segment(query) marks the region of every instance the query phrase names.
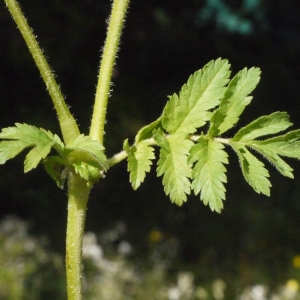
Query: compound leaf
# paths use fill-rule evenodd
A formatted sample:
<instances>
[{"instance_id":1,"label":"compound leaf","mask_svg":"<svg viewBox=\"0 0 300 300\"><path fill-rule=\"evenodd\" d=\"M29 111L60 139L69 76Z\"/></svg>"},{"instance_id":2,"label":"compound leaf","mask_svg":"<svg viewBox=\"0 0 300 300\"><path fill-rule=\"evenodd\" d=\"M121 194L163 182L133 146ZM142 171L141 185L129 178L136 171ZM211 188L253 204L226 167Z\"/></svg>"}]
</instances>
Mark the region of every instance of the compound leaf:
<instances>
[{"instance_id":1,"label":"compound leaf","mask_svg":"<svg viewBox=\"0 0 300 300\"><path fill-rule=\"evenodd\" d=\"M165 130L172 134L176 133L185 135L194 133L197 129L205 124L210 118L211 114L210 110L214 108L219 104L220 100L223 96L225 90L225 86L228 82L230 73L229 68L230 66L227 60L218 59L215 61L211 61L200 70L191 75L187 83L183 85L179 94L180 95L175 94L171 96L165 107L162 117L162 125Z\"/></svg>"},{"instance_id":2,"label":"compound leaf","mask_svg":"<svg viewBox=\"0 0 300 300\"><path fill-rule=\"evenodd\" d=\"M191 178L191 167L188 163L187 159L189 154L190 149L194 143L189 140L181 138L175 135L172 135L167 138L164 133L160 130L154 130L154 138L160 147L160 157L158 161L157 174L159 176L163 176L163 182L164 188L166 195L169 195L172 202L180 206L185 202L187 198L187 194L190 194L190 188L191 184L189 179Z\"/></svg>"},{"instance_id":3,"label":"compound leaf","mask_svg":"<svg viewBox=\"0 0 300 300\"><path fill-rule=\"evenodd\" d=\"M191 149L189 160L190 163L196 163L192 172L192 188L197 196L200 192L200 197L204 204L210 206L211 210L220 213L223 207L223 200L225 200L225 189L224 185L227 181L225 164L228 164L228 156L224 150L224 145L214 140L201 137L199 140Z\"/></svg>"},{"instance_id":4,"label":"compound leaf","mask_svg":"<svg viewBox=\"0 0 300 300\"><path fill-rule=\"evenodd\" d=\"M261 73L259 68L253 68L249 69L245 68L236 74L234 78L230 82L221 101L218 109L216 109L212 116L210 123L210 128L208 134L212 137L219 135L225 132L234 126L238 121L240 116L244 110L247 105L252 101L252 97L248 96L254 89L258 83L260 79L260 73Z\"/></svg>"},{"instance_id":5,"label":"compound leaf","mask_svg":"<svg viewBox=\"0 0 300 300\"><path fill-rule=\"evenodd\" d=\"M26 124L15 123L15 127L4 128L0 134L0 139L5 139L6 141L0 142L0 163L3 164L8 160L14 157L26 148L33 147L26 156L24 164L24 172L27 172L35 168L41 160L45 158L50 152L52 147L56 148L58 151L62 151L63 147L63 144L57 135L53 135L51 132Z\"/></svg>"},{"instance_id":6,"label":"compound leaf","mask_svg":"<svg viewBox=\"0 0 300 300\"><path fill-rule=\"evenodd\" d=\"M154 148L149 145L145 140L131 147L129 145L126 139L124 143L124 148L128 155L128 170L130 173L130 181L134 190L136 190L144 180L147 172L151 170L152 161L155 157L154 152Z\"/></svg>"},{"instance_id":7,"label":"compound leaf","mask_svg":"<svg viewBox=\"0 0 300 300\"><path fill-rule=\"evenodd\" d=\"M236 143L230 140L230 144L237 154L239 159L243 174L245 179L249 184L257 193L261 193L268 196L270 195L270 190L271 184L268 178L269 174L268 170L265 168L263 163L259 160L244 146L239 143Z\"/></svg>"},{"instance_id":8,"label":"compound leaf","mask_svg":"<svg viewBox=\"0 0 300 300\"><path fill-rule=\"evenodd\" d=\"M255 139L255 138L267 135L275 134L286 129L293 124L289 121L289 115L285 112L275 112L269 115L260 117L244 127L239 130L233 138L232 140L235 141L247 142Z\"/></svg>"}]
</instances>

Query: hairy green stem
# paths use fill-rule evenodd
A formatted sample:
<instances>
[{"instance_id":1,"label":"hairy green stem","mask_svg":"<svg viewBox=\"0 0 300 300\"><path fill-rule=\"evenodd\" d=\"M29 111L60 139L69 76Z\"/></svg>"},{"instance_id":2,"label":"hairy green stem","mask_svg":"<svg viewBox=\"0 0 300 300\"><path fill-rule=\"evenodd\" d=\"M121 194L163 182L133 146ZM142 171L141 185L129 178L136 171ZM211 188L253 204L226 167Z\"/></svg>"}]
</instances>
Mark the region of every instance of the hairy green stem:
<instances>
[{"instance_id":1,"label":"hairy green stem","mask_svg":"<svg viewBox=\"0 0 300 300\"><path fill-rule=\"evenodd\" d=\"M119 163L128 157L128 153L124 150L123 150L111 157L108 161L109 168ZM157 142L153 139L155 138L150 138L148 139L143 140L140 142L147 143L149 145L157 145ZM137 143L132 146L136 146L139 144Z\"/></svg>"},{"instance_id":2,"label":"hairy green stem","mask_svg":"<svg viewBox=\"0 0 300 300\"><path fill-rule=\"evenodd\" d=\"M76 174L70 173L68 184L68 212L67 225L66 248L66 264L67 286L68 300L82 300L82 281L81 283L82 275L82 242L84 231L84 226L86 215L86 210L87 202L90 190L85 181Z\"/></svg>"},{"instance_id":3,"label":"hairy green stem","mask_svg":"<svg viewBox=\"0 0 300 300\"><path fill-rule=\"evenodd\" d=\"M111 167L119 163L128 157L128 155L126 151L124 150L116 154L108 160L108 164L110 168Z\"/></svg>"},{"instance_id":4,"label":"hairy green stem","mask_svg":"<svg viewBox=\"0 0 300 300\"><path fill-rule=\"evenodd\" d=\"M129 0L114 0L112 8L112 12L109 21L109 25L107 33L107 37L105 43L100 67L96 92L94 108L93 113L90 130L90 136L98 141L103 144L104 134L104 128L106 117L107 103L110 91L110 86L113 69L115 62L122 29L124 22Z\"/></svg>"},{"instance_id":5,"label":"hairy green stem","mask_svg":"<svg viewBox=\"0 0 300 300\"><path fill-rule=\"evenodd\" d=\"M223 144L229 144L230 140L231 139L225 138L214 138L214 140L219 142Z\"/></svg>"},{"instance_id":6,"label":"hairy green stem","mask_svg":"<svg viewBox=\"0 0 300 300\"><path fill-rule=\"evenodd\" d=\"M128 156L127 152L124 150L123 150L111 157L108 161L109 168L119 163L127 158ZM224 144L229 144L230 139L222 138L214 138L214 140ZM157 145L156 140L155 142L154 138L150 138L142 141L145 142L149 144L150 145ZM189 137L191 141L197 142L198 140L201 136L199 135L192 135Z\"/></svg>"},{"instance_id":7,"label":"hairy green stem","mask_svg":"<svg viewBox=\"0 0 300 300\"><path fill-rule=\"evenodd\" d=\"M79 134L79 130L76 122L74 118L70 112L59 87L55 79L53 72L48 64L41 48L40 48L31 28L29 26L24 15L21 10L19 4L14 0L4 0L14 20L18 27L37 66L44 81L48 91L51 97L57 113L60 126L64 141L67 145L75 139Z\"/></svg>"}]
</instances>

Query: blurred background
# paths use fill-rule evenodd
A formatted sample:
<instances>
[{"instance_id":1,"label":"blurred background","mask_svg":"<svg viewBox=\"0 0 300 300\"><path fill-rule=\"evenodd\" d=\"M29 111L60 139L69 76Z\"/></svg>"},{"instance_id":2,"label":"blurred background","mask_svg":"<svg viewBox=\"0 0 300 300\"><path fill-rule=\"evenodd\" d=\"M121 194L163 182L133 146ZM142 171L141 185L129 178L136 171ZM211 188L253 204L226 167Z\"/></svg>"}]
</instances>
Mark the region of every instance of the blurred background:
<instances>
[{"instance_id":1,"label":"blurred background","mask_svg":"<svg viewBox=\"0 0 300 300\"><path fill-rule=\"evenodd\" d=\"M164 194L160 178L156 178L155 169L147 176L144 184L136 191L132 191L124 162L111 169L104 180L93 188L87 211L85 247L85 288L88 299L300 299L298 288L300 281L300 166L298 161L289 161L294 169L295 180L284 178L269 166L273 186L270 197L258 195L244 182L235 154L229 150L227 197L222 215L211 212L197 197L190 196L187 203L180 207L174 206ZM169 95L179 91L189 75L211 60L220 57L229 59L234 73L245 67L258 66L262 71L262 79L254 93L254 99L237 126L242 126L262 115L277 111L288 111L295 128L300 127L300 2L271 0L131 0L114 75L107 116L106 137L107 156L111 156L121 150L124 138L132 139L140 127L154 120L160 115ZM65 190L59 190L41 167L27 174L23 174L24 154L0 167L0 265L0 299L65 299L63 267L67 205ZM100 57L112 1L104 0L54 0L46 1L21 0L21 6L43 49L83 133L88 133ZM0 122L1 128L24 122L59 133L55 112L44 85L21 36L3 3L0 9Z\"/></svg>"}]
</instances>

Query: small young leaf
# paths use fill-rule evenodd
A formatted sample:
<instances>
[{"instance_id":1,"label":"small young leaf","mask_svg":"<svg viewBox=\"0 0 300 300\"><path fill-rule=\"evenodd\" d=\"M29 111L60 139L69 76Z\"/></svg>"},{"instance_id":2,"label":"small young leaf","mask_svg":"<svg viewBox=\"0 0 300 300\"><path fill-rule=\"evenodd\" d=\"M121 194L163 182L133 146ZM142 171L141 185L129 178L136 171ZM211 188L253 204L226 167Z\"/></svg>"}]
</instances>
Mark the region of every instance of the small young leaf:
<instances>
[{"instance_id":1,"label":"small young leaf","mask_svg":"<svg viewBox=\"0 0 300 300\"><path fill-rule=\"evenodd\" d=\"M211 210L220 213L223 207L223 203L222 200L225 200L225 188L223 184L227 182L226 173L226 169L224 164L228 164L228 154L223 150L224 148L223 144L211 139L207 139L204 137L200 137L199 141L191 149L189 160L190 163L196 163L192 173L192 188L196 195L200 193L200 197L205 205L209 204Z\"/></svg>"},{"instance_id":2,"label":"small young leaf","mask_svg":"<svg viewBox=\"0 0 300 300\"><path fill-rule=\"evenodd\" d=\"M59 188L63 189L65 181L66 180L68 171L64 161L61 157L57 156L48 156L43 162L45 170L56 183Z\"/></svg>"},{"instance_id":3,"label":"small young leaf","mask_svg":"<svg viewBox=\"0 0 300 300\"><path fill-rule=\"evenodd\" d=\"M82 178L86 180L88 185L90 186L97 182L100 179L104 177L104 172L108 170L108 165L106 157L104 153L104 149L103 145L96 140L94 140L88 136L85 136L81 134L65 149L65 153L67 164L72 166L77 174L79 174Z\"/></svg>"},{"instance_id":4,"label":"small young leaf","mask_svg":"<svg viewBox=\"0 0 300 300\"><path fill-rule=\"evenodd\" d=\"M160 130L156 130L154 133L154 138L158 144L161 148L160 153L160 157L158 163L157 172L158 176L163 176L163 182L164 188L166 195L170 195L171 202L176 204L180 206L187 200L186 194L190 194L190 188L191 184L189 179L191 178L191 167L188 163L187 160L190 149L194 143L189 140L181 138L175 135L173 135L167 138L164 133Z\"/></svg>"},{"instance_id":5,"label":"small young leaf","mask_svg":"<svg viewBox=\"0 0 300 300\"><path fill-rule=\"evenodd\" d=\"M238 121L240 116L244 110L247 105L251 102L252 98L248 96L254 89L258 83L260 79L260 70L257 68L252 68L248 70L245 68L236 74L234 78L230 82L225 92L224 96L221 100L219 107L213 114L209 131L209 136L214 137L219 135L225 132L234 126Z\"/></svg>"},{"instance_id":6,"label":"small young leaf","mask_svg":"<svg viewBox=\"0 0 300 300\"><path fill-rule=\"evenodd\" d=\"M124 143L124 148L128 155L128 170L130 173L130 181L134 190L136 190L144 180L145 176L146 176L146 172L149 172L152 164L151 160L155 158L153 146L152 148L147 142L143 141L131 147L129 145L126 139Z\"/></svg>"},{"instance_id":7,"label":"small young leaf","mask_svg":"<svg viewBox=\"0 0 300 300\"><path fill-rule=\"evenodd\" d=\"M162 117L159 117L158 119L151 123L147 125L140 129L135 138L135 142L138 143L146 139L148 139L153 137L153 135L152 133L154 129L162 129L161 121Z\"/></svg>"},{"instance_id":8,"label":"small young leaf","mask_svg":"<svg viewBox=\"0 0 300 300\"><path fill-rule=\"evenodd\" d=\"M77 150L68 150L69 152L66 158L68 167L72 166L77 174L87 181L87 185L90 186L97 182L104 177L104 172L106 171L106 167L104 163L98 159L95 155L91 154L91 152L84 150L79 149Z\"/></svg>"},{"instance_id":9,"label":"small young leaf","mask_svg":"<svg viewBox=\"0 0 300 300\"><path fill-rule=\"evenodd\" d=\"M179 96L175 94L171 96L163 111L162 120L163 128L171 134L179 134L186 135L194 133L198 128L204 125L210 118L211 114L210 110L214 108L219 104L220 100L223 96L225 90L224 86L228 83L230 73L229 68L230 66L227 60L218 59L218 60L210 62L201 69L190 76L187 83L182 86Z\"/></svg>"},{"instance_id":10,"label":"small young leaf","mask_svg":"<svg viewBox=\"0 0 300 300\"><path fill-rule=\"evenodd\" d=\"M27 155L25 159L24 166L24 171L27 172L33 169L37 166L39 162L47 156L51 150L51 147L54 147L58 150L62 150L63 144L57 135L53 135L51 132L26 124L15 123L15 127L4 128L0 134L0 139L8 140L0 142L0 163L5 163L9 159L14 157L26 148L33 147Z\"/></svg>"},{"instance_id":11,"label":"small young leaf","mask_svg":"<svg viewBox=\"0 0 300 300\"><path fill-rule=\"evenodd\" d=\"M86 152L86 160L89 156L88 160L97 162L98 163L100 168L105 171L108 169L107 160L107 159L104 153L104 148L102 144L101 144L96 140L94 140L88 136L81 134L69 145L67 149L72 151L76 150L74 151Z\"/></svg>"},{"instance_id":12,"label":"small young leaf","mask_svg":"<svg viewBox=\"0 0 300 300\"><path fill-rule=\"evenodd\" d=\"M271 184L268 179L269 173L267 169L265 169L264 164L253 155L249 152L247 148L239 143L234 142L230 140L230 144L237 154L239 159L243 174L245 179L249 184L257 193L261 193L270 196L270 190Z\"/></svg>"},{"instance_id":13,"label":"small young leaf","mask_svg":"<svg viewBox=\"0 0 300 300\"><path fill-rule=\"evenodd\" d=\"M88 136L81 134L65 149L64 154L68 163L65 164L70 165L74 168L75 172L88 182L88 185L91 185L99 181L99 179L104 177L104 173L108 168L107 160L104 151L104 147L98 141L94 140Z\"/></svg>"},{"instance_id":14,"label":"small young leaf","mask_svg":"<svg viewBox=\"0 0 300 300\"><path fill-rule=\"evenodd\" d=\"M275 112L267 116L263 116L255 120L249 124L239 130L233 138L232 140L235 141L247 142L255 139L255 138L267 135L275 134L279 132L283 131L293 124L289 121L289 115L285 112Z\"/></svg>"}]
</instances>

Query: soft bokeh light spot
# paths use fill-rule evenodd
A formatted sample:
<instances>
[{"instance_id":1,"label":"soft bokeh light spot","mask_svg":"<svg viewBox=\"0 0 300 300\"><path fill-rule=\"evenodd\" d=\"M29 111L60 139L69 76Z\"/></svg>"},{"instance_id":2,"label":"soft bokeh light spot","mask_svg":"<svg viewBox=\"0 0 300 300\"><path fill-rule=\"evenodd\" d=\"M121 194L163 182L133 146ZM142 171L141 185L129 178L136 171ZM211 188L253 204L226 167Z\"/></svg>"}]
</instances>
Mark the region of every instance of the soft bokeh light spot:
<instances>
[{"instance_id":1,"label":"soft bokeh light spot","mask_svg":"<svg viewBox=\"0 0 300 300\"><path fill-rule=\"evenodd\" d=\"M160 242L162 240L163 236L163 234L158 230L152 230L149 234L149 240L152 242L157 243L155 242Z\"/></svg>"},{"instance_id":2,"label":"soft bokeh light spot","mask_svg":"<svg viewBox=\"0 0 300 300\"><path fill-rule=\"evenodd\" d=\"M292 263L295 268L300 268L300 255L296 255L293 259Z\"/></svg>"}]
</instances>

